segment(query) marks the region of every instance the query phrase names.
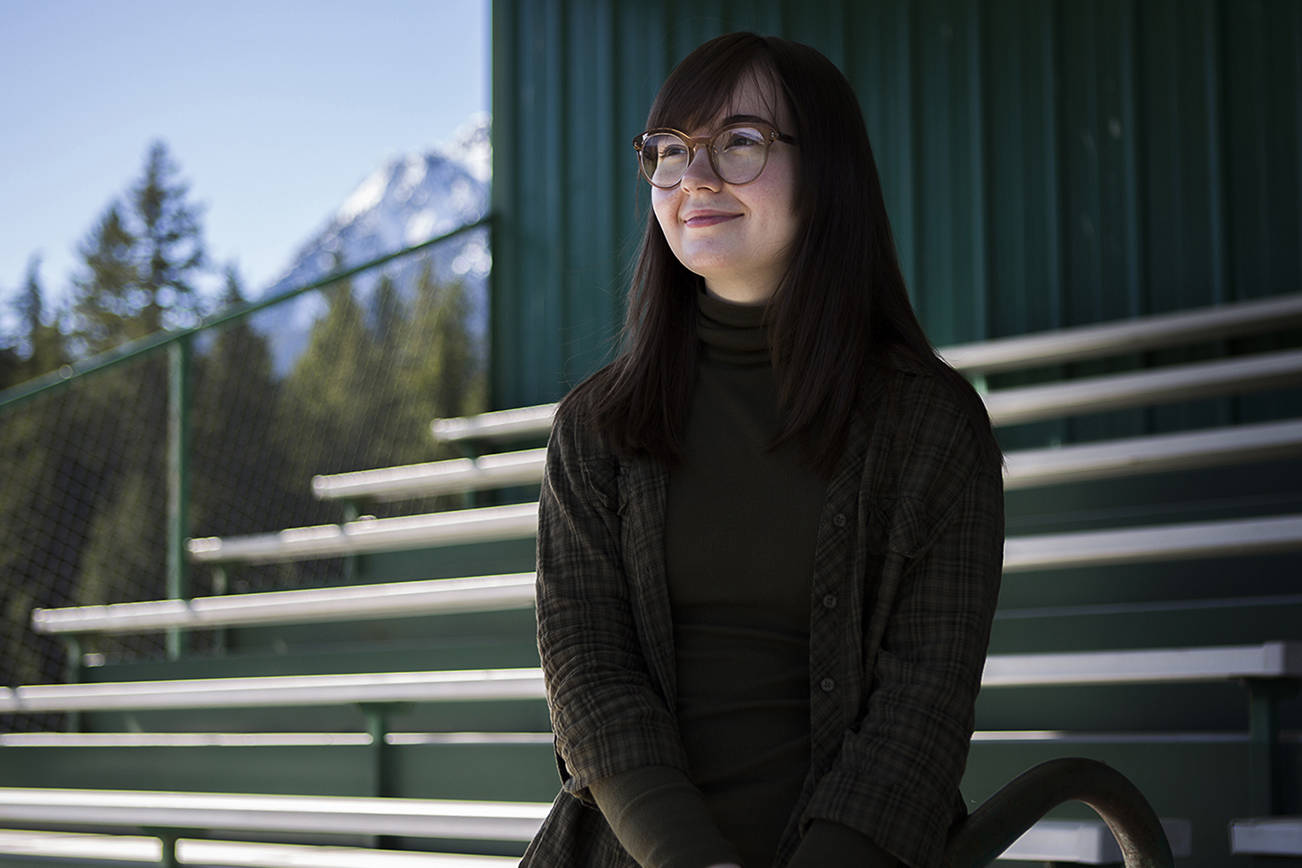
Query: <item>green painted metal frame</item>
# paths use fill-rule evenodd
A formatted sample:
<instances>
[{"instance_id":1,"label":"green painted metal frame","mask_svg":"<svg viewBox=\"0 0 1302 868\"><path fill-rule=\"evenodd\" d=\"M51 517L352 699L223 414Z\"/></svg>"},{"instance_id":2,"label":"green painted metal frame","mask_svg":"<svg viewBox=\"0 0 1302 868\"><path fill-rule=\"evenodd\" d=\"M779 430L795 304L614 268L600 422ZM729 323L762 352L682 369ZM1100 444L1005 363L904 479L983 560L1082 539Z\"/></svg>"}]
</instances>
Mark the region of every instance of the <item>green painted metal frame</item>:
<instances>
[{"instance_id":1,"label":"green painted metal frame","mask_svg":"<svg viewBox=\"0 0 1302 868\"><path fill-rule=\"evenodd\" d=\"M168 436L168 475L167 594L172 599L187 599L190 595L188 561L185 546L189 533L189 491L190 413L191 395L190 380L193 350L193 334L187 334L168 345L169 365ZM172 629L166 635L166 650L169 658L176 659L184 654L188 641L189 631Z\"/></svg>"}]
</instances>

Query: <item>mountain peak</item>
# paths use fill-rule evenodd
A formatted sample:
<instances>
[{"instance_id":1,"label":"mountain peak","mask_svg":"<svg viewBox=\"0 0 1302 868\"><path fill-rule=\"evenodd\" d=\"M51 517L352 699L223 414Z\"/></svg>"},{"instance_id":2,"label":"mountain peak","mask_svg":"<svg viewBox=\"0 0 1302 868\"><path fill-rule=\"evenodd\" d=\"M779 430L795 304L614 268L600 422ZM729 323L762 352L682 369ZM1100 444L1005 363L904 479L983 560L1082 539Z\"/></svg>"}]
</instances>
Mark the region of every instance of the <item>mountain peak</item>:
<instances>
[{"instance_id":1,"label":"mountain peak","mask_svg":"<svg viewBox=\"0 0 1302 868\"><path fill-rule=\"evenodd\" d=\"M487 184L491 178L491 160L492 156L491 137L491 116L486 112L478 112L472 116L455 131L451 143L444 150L461 164L478 180Z\"/></svg>"},{"instance_id":2,"label":"mountain peak","mask_svg":"<svg viewBox=\"0 0 1302 868\"><path fill-rule=\"evenodd\" d=\"M427 151L391 158L367 176L350 194L327 223L301 245L289 266L266 293L273 294L318 280L339 263L349 267L414 245L478 220L488 213L491 166L490 118L482 112L471 117L456 130L451 140ZM486 282L491 259L485 230L455 238L418 257L407 257L383 269L400 284L414 277L421 260L432 262L437 280L463 280L479 302L474 316L476 332L486 331ZM275 348L278 369L283 369L301 341L293 338L296 331L305 335L320 299L305 299L295 306L294 323ZM368 296L378 275L372 272L353 279L354 287L363 299Z\"/></svg>"}]
</instances>

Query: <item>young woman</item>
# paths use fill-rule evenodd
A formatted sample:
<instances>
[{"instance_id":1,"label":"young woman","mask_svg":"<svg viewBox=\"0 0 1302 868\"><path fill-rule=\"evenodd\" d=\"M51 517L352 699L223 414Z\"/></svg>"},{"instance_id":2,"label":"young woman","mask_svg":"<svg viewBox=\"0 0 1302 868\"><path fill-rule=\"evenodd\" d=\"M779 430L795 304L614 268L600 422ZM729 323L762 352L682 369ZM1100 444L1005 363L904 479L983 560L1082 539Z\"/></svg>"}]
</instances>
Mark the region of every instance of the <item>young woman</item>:
<instances>
[{"instance_id":1,"label":"young woman","mask_svg":"<svg viewBox=\"0 0 1302 868\"><path fill-rule=\"evenodd\" d=\"M780 39L733 33L701 45L670 73L634 146L653 201L630 294L623 353L567 396L557 411L539 506L537 630L563 789L523 861L525 866L655 866L659 868L936 866L951 824L966 812L958 791L1000 578L1003 536L1001 457L982 404L971 386L936 357L911 310L895 251L870 145L855 95L836 67L814 49Z\"/></svg>"}]
</instances>

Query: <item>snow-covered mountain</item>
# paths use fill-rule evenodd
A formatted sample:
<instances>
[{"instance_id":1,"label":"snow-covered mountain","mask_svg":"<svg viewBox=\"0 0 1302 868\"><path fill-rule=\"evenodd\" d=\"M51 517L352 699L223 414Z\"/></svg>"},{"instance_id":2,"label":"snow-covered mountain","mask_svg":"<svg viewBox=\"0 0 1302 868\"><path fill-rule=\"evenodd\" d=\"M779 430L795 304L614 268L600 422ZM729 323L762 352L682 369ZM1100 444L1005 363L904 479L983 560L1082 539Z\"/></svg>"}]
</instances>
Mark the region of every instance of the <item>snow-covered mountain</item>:
<instances>
[{"instance_id":1,"label":"snow-covered mountain","mask_svg":"<svg viewBox=\"0 0 1302 868\"><path fill-rule=\"evenodd\" d=\"M265 292L270 295L317 280L331 271L336 259L349 267L430 239L488 214L491 167L490 118L481 113L462 126L447 145L388 161L365 179L316 233L302 244L281 276ZM431 251L399 259L383 268L401 290L412 286L426 255L431 257L439 280L463 279L473 303L472 330L482 338L487 329L487 278L491 262L487 231L481 228L434 247ZM284 374L304 347L313 322L325 310L326 302L320 293L310 293L256 318L257 325L271 337L276 370ZM358 298L365 303L379 278L379 269L352 278Z\"/></svg>"}]
</instances>

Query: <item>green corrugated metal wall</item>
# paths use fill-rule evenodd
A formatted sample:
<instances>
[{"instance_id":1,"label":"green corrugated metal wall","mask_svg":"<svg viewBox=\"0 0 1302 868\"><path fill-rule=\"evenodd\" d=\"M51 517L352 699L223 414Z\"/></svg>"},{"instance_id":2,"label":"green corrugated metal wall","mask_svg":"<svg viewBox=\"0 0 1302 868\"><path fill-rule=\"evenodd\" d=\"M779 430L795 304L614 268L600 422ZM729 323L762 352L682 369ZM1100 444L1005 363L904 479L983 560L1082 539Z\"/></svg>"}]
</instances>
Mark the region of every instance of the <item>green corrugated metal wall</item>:
<instances>
[{"instance_id":1,"label":"green corrugated metal wall","mask_svg":"<svg viewBox=\"0 0 1302 868\"><path fill-rule=\"evenodd\" d=\"M626 269L642 225L646 196L637 179L630 144L666 71L691 48L717 33L747 28L809 42L838 63L856 87L867 118L903 267L924 325L938 345L1267 295L1302 288L1302 110L1302 5L1294 0L868 0L864 2L493 0L494 193L493 403L504 408L554 399L607 358L621 318Z\"/></svg>"}]
</instances>

